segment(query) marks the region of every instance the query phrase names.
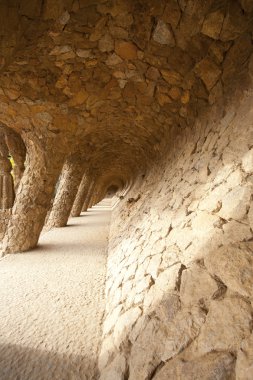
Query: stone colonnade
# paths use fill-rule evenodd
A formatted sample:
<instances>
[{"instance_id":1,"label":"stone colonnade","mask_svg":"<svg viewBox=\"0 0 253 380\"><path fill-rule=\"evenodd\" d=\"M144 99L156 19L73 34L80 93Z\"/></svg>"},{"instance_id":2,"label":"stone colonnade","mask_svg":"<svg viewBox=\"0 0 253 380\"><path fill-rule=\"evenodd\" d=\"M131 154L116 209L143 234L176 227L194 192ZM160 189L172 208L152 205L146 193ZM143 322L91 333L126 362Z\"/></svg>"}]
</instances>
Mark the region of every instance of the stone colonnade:
<instances>
[{"instance_id":1,"label":"stone colonnade","mask_svg":"<svg viewBox=\"0 0 253 380\"><path fill-rule=\"evenodd\" d=\"M64 155L55 144L53 140L43 144L37 139L25 136L26 152L18 148L20 142L16 139L12 139L9 135L8 146L4 138L1 138L0 153L0 206L2 210L8 209L8 219L5 218L6 232L1 231L2 243L1 254L20 252L36 247L41 232L44 226L48 229L66 226L69 216L80 216L81 212L96 203L98 199L96 190L96 197L93 196L97 184L95 178L94 173L85 160L77 153L71 154L64 160ZM11 174L12 166L8 158L11 147L15 148L17 160L15 175L16 191L16 198L14 204L14 181ZM26 162L24 166L24 158L27 151Z\"/></svg>"}]
</instances>

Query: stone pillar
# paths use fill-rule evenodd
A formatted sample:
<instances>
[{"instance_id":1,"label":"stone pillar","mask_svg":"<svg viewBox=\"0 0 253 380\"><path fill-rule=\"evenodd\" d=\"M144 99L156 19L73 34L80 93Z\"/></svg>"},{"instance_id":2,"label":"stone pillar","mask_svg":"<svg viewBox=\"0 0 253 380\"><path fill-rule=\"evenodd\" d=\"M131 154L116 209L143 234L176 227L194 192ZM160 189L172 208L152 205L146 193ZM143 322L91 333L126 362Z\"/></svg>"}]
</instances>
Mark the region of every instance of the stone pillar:
<instances>
[{"instance_id":1,"label":"stone pillar","mask_svg":"<svg viewBox=\"0 0 253 380\"><path fill-rule=\"evenodd\" d=\"M93 195L90 201L89 207L91 207L99 203L104 197L105 192L104 188L104 184L102 183L99 184L98 181L93 192Z\"/></svg>"},{"instance_id":2,"label":"stone pillar","mask_svg":"<svg viewBox=\"0 0 253 380\"><path fill-rule=\"evenodd\" d=\"M18 187L23 174L25 169L24 163L25 163L26 154L26 150L25 145L20 135L15 132L11 130L8 130L5 135L5 140L8 147L10 153L13 158L15 164L13 169L14 183L15 191Z\"/></svg>"},{"instance_id":3,"label":"stone pillar","mask_svg":"<svg viewBox=\"0 0 253 380\"><path fill-rule=\"evenodd\" d=\"M88 206L88 208L92 208L96 203L95 204L96 195L97 195L94 190L93 193L90 199Z\"/></svg>"},{"instance_id":4,"label":"stone pillar","mask_svg":"<svg viewBox=\"0 0 253 380\"><path fill-rule=\"evenodd\" d=\"M3 240L2 249L0 254L14 253L28 250L34 248L37 244L45 219L53 193L55 185L62 167L63 157L63 153L59 153L56 148L56 142L42 141L38 138L35 142L35 136L33 135L26 141L27 153L27 158L25 171L22 177L16 196L15 203L13 207L11 216L6 233Z\"/></svg>"},{"instance_id":5,"label":"stone pillar","mask_svg":"<svg viewBox=\"0 0 253 380\"><path fill-rule=\"evenodd\" d=\"M102 194L102 190L101 186L100 186L96 188L93 194L93 196L91 200L90 207L94 206L95 205L101 201L102 199L101 200Z\"/></svg>"},{"instance_id":6,"label":"stone pillar","mask_svg":"<svg viewBox=\"0 0 253 380\"><path fill-rule=\"evenodd\" d=\"M83 204L82 211L82 212L86 212L88 210L90 203L93 193L95 186L95 180L92 180L90 184L90 185L87 196Z\"/></svg>"},{"instance_id":7,"label":"stone pillar","mask_svg":"<svg viewBox=\"0 0 253 380\"><path fill-rule=\"evenodd\" d=\"M77 195L75 200L71 211L71 215L72 217L76 217L80 216L84 202L84 200L86 200L88 193L90 185L90 176L86 173L85 172L82 179L78 189Z\"/></svg>"},{"instance_id":8,"label":"stone pillar","mask_svg":"<svg viewBox=\"0 0 253 380\"><path fill-rule=\"evenodd\" d=\"M0 210L4 210L12 208L14 200L14 189L13 178L11 174L12 168L11 164L8 158L9 151L5 142L5 137L3 133L0 133Z\"/></svg>"},{"instance_id":9,"label":"stone pillar","mask_svg":"<svg viewBox=\"0 0 253 380\"><path fill-rule=\"evenodd\" d=\"M96 202L97 203L101 202L105 197L106 196L106 192L101 190L99 194L98 195Z\"/></svg>"},{"instance_id":10,"label":"stone pillar","mask_svg":"<svg viewBox=\"0 0 253 380\"><path fill-rule=\"evenodd\" d=\"M72 155L67 158L64 164L60 179L59 187L58 187L51 212L47 221L46 228L49 229L55 227L63 227L67 224L76 195L84 172L84 168L80 161L76 155Z\"/></svg>"}]
</instances>

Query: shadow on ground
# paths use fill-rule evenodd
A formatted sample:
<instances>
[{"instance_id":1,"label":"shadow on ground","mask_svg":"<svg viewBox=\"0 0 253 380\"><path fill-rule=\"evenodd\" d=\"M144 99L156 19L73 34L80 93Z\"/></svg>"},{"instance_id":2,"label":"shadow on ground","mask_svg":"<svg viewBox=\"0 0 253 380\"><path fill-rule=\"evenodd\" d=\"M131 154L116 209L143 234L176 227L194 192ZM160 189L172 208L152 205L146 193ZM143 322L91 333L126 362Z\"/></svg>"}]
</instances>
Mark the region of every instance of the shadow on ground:
<instances>
[{"instance_id":1,"label":"shadow on ground","mask_svg":"<svg viewBox=\"0 0 253 380\"><path fill-rule=\"evenodd\" d=\"M71 354L62 354L51 352L44 351L16 345L6 344L0 344L0 379L3 380L96 380L98 376L97 368L95 371L95 375L91 375L96 367L96 363L92 362L89 357L75 356Z\"/></svg>"}]
</instances>

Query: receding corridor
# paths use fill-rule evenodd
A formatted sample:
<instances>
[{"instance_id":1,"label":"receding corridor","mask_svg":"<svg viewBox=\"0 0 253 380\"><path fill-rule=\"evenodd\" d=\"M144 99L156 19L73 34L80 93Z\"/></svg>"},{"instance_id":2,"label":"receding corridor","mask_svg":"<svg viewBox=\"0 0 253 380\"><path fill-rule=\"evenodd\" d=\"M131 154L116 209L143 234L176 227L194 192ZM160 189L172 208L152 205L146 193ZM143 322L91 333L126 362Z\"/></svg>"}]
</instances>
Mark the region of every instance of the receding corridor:
<instances>
[{"instance_id":1,"label":"receding corridor","mask_svg":"<svg viewBox=\"0 0 253 380\"><path fill-rule=\"evenodd\" d=\"M253 0L0 0L0 380L253 380Z\"/></svg>"},{"instance_id":2,"label":"receding corridor","mask_svg":"<svg viewBox=\"0 0 253 380\"><path fill-rule=\"evenodd\" d=\"M98 378L96 366L104 309L104 290L109 222L111 217L109 208L98 206L78 218L71 218L68 227L52 230L42 236L36 250L16 255L9 255L0 260L0 325L0 380L81 380L85 379L90 380Z\"/></svg>"}]
</instances>

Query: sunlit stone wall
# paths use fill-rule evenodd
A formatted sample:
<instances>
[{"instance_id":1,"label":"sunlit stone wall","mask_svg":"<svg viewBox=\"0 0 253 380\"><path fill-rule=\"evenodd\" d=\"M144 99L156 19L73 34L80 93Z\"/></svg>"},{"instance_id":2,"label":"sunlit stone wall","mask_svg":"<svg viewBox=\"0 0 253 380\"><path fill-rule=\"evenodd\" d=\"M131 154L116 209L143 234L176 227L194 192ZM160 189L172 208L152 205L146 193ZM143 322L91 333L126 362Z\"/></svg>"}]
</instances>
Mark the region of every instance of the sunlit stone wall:
<instances>
[{"instance_id":1,"label":"sunlit stone wall","mask_svg":"<svg viewBox=\"0 0 253 380\"><path fill-rule=\"evenodd\" d=\"M107 297L102 350L100 356L101 379L160 380L180 378L185 379L210 378L217 372L222 379L232 379L236 371L236 379L248 379L253 377L251 357L253 353L252 317L253 283L253 127L253 93L249 89L239 98L222 108L220 104L198 119L194 128L176 138L167 156L148 173L145 179L141 179L114 212L111 229L106 292Z\"/></svg>"}]
</instances>

